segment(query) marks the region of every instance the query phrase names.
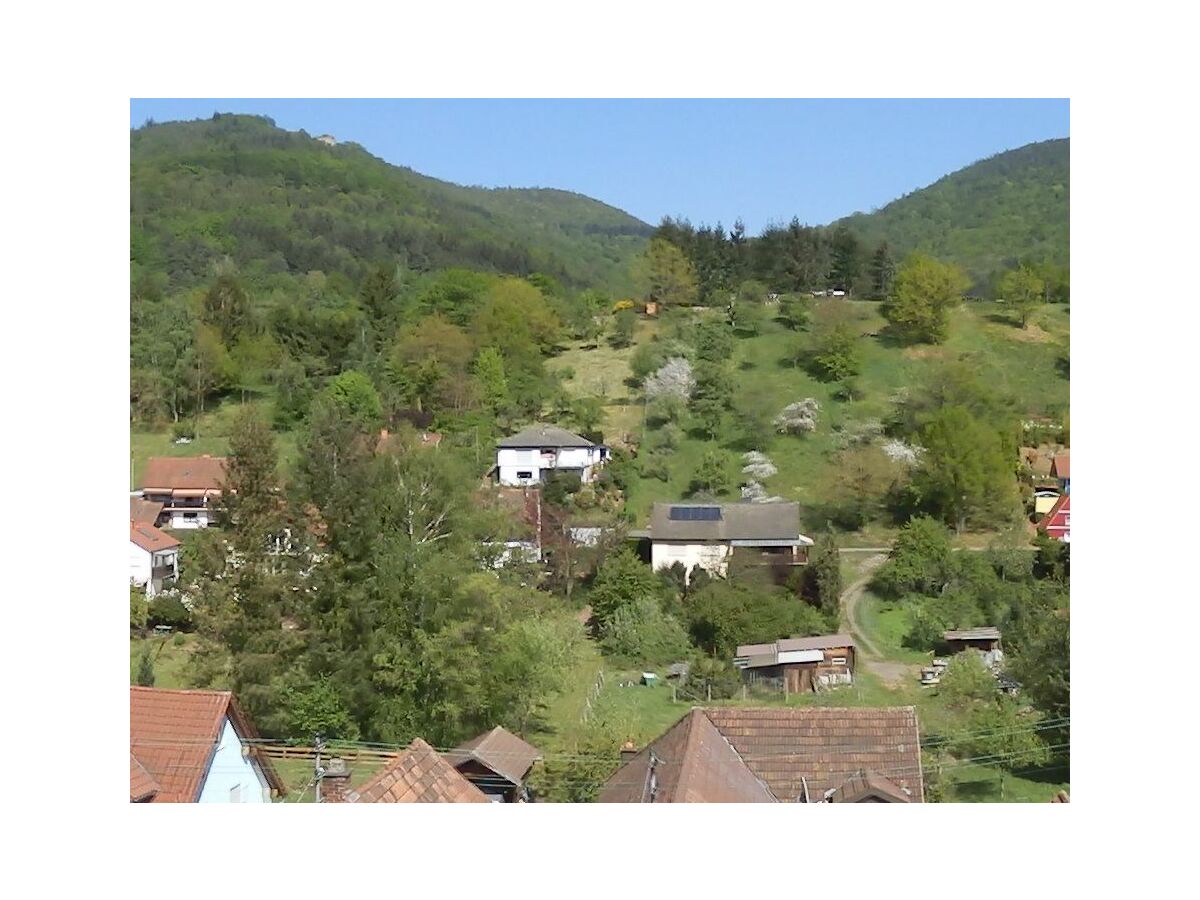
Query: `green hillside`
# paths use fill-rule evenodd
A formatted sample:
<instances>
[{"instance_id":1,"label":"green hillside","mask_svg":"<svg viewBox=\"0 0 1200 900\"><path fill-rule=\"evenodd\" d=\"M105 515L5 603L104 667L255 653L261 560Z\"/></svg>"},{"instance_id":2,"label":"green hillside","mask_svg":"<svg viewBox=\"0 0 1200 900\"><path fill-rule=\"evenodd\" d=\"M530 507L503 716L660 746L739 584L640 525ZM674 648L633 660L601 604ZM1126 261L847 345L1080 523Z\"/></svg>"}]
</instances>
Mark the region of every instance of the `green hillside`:
<instances>
[{"instance_id":1,"label":"green hillside","mask_svg":"<svg viewBox=\"0 0 1200 900\"><path fill-rule=\"evenodd\" d=\"M857 213L834 224L847 226L871 247L885 240L899 253L917 250L963 266L978 280L1017 262L1046 262L1061 266L1069 264L1069 138L1035 143L985 159L949 175L927 187L904 196L871 213Z\"/></svg>"},{"instance_id":2,"label":"green hillside","mask_svg":"<svg viewBox=\"0 0 1200 900\"><path fill-rule=\"evenodd\" d=\"M208 120L147 125L131 132L131 257L135 276L166 274L170 291L193 286L210 278L212 263L228 256L255 282L313 271L340 273L357 284L376 262L400 258L418 272L455 266L520 275L542 271L574 286L603 286L615 291L627 290L630 261L642 248L651 227L624 212L584 196L560 190L470 188L447 183L386 163L355 144L326 145L305 133L281 130L265 117L219 114Z\"/></svg>"}]
</instances>

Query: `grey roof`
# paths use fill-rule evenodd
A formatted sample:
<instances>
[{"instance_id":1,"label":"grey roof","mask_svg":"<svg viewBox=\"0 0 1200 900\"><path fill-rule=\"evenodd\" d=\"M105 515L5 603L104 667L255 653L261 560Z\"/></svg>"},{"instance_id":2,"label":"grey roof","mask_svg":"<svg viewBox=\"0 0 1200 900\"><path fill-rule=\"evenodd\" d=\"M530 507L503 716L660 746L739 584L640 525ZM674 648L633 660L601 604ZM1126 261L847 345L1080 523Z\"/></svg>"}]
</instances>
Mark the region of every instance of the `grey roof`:
<instances>
[{"instance_id":1,"label":"grey roof","mask_svg":"<svg viewBox=\"0 0 1200 900\"><path fill-rule=\"evenodd\" d=\"M778 651L785 652L799 650L826 649L835 649L854 646L854 639L850 634L842 633L840 634L826 635L798 638L781 639L777 643Z\"/></svg>"},{"instance_id":2,"label":"grey roof","mask_svg":"<svg viewBox=\"0 0 1200 900\"><path fill-rule=\"evenodd\" d=\"M799 543L812 543L799 532L799 504L794 502L760 503L738 502L721 504L713 503L680 503L654 503L649 529L650 537L655 540L689 540L717 542L739 540L790 540ZM690 508L701 507L720 507L720 518L713 520L680 520L669 517L672 507Z\"/></svg>"},{"instance_id":3,"label":"grey roof","mask_svg":"<svg viewBox=\"0 0 1200 900\"><path fill-rule=\"evenodd\" d=\"M945 640L949 641L962 640L999 640L1001 636L1000 632L997 628L989 626L966 629L946 631L943 636Z\"/></svg>"},{"instance_id":4,"label":"grey roof","mask_svg":"<svg viewBox=\"0 0 1200 900\"><path fill-rule=\"evenodd\" d=\"M557 426L549 425L534 425L497 442L497 448L590 447L596 446L593 442Z\"/></svg>"}]
</instances>

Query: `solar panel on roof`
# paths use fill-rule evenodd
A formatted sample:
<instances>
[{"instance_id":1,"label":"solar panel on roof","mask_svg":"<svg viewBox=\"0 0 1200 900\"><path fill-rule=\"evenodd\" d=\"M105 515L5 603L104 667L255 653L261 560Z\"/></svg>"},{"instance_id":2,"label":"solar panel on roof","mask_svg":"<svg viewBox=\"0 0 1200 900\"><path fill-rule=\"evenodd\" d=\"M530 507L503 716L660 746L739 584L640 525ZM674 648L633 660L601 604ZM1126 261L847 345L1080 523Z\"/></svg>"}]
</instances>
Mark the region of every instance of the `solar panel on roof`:
<instances>
[{"instance_id":1,"label":"solar panel on roof","mask_svg":"<svg viewBox=\"0 0 1200 900\"><path fill-rule=\"evenodd\" d=\"M679 521L719 521L721 517L721 507L711 506L706 507L674 506L669 509L668 516L670 520Z\"/></svg>"}]
</instances>

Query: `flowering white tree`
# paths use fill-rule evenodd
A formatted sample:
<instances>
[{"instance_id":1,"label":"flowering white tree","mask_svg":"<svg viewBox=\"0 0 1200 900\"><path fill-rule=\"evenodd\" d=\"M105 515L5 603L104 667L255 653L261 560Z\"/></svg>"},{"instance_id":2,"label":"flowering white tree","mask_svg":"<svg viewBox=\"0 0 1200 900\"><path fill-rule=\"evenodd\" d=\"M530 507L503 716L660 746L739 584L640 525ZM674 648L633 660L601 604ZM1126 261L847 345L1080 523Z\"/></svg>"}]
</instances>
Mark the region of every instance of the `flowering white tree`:
<instances>
[{"instance_id":1,"label":"flowering white tree","mask_svg":"<svg viewBox=\"0 0 1200 900\"><path fill-rule=\"evenodd\" d=\"M672 398L686 403L690 398L695 387L695 379L690 361L683 357L671 357L655 373L647 377L644 383L645 394L648 400Z\"/></svg>"},{"instance_id":2,"label":"flowering white tree","mask_svg":"<svg viewBox=\"0 0 1200 900\"><path fill-rule=\"evenodd\" d=\"M781 411L774 420L774 424L778 432L792 434L807 434L816 430L816 418L820 408L817 400L810 397L790 404Z\"/></svg>"},{"instance_id":3,"label":"flowering white tree","mask_svg":"<svg viewBox=\"0 0 1200 900\"><path fill-rule=\"evenodd\" d=\"M910 466L916 465L925 449L918 446L908 444L898 439L893 439L883 443L881 450L892 460Z\"/></svg>"},{"instance_id":4,"label":"flowering white tree","mask_svg":"<svg viewBox=\"0 0 1200 900\"><path fill-rule=\"evenodd\" d=\"M778 472L777 468L766 455L755 450L743 454L743 460L747 463L741 471L758 481L774 476Z\"/></svg>"}]
</instances>

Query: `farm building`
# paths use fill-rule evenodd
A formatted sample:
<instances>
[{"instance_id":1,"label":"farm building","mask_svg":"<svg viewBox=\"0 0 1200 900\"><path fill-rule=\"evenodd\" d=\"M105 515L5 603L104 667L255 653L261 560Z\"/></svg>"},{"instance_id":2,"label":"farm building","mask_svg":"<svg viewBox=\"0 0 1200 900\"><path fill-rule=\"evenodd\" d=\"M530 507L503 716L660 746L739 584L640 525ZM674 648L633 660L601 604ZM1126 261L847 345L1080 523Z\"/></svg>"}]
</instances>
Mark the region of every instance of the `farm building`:
<instances>
[{"instance_id":1,"label":"farm building","mask_svg":"<svg viewBox=\"0 0 1200 900\"><path fill-rule=\"evenodd\" d=\"M950 654L973 650L981 654L985 665L991 667L999 663L1003 658L1000 632L996 627L987 626L967 629L944 631L943 640Z\"/></svg>"},{"instance_id":2,"label":"farm building","mask_svg":"<svg viewBox=\"0 0 1200 900\"><path fill-rule=\"evenodd\" d=\"M598 795L599 802L632 803L729 802L924 802L918 721L914 706L895 708L844 708L822 707L774 708L694 708L651 744L636 753L622 752L623 765L609 778Z\"/></svg>"},{"instance_id":3,"label":"farm building","mask_svg":"<svg viewBox=\"0 0 1200 900\"><path fill-rule=\"evenodd\" d=\"M1070 543L1070 494L1063 494L1038 524L1038 530L1052 538L1066 543Z\"/></svg>"},{"instance_id":4,"label":"farm building","mask_svg":"<svg viewBox=\"0 0 1200 900\"><path fill-rule=\"evenodd\" d=\"M208 527L213 521L213 505L221 496L225 481L226 459L205 455L198 457L154 457L149 459L142 479L141 498L147 502L163 504L156 525L175 529Z\"/></svg>"},{"instance_id":5,"label":"farm building","mask_svg":"<svg viewBox=\"0 0 1200 900\"><path fill-rule=\"evenodd\" d=\"M522 486L541 484L547 471L562 471L578 473L581 483L588 483L594 480L599 470L609 458L608 448L559 427L537 424L498 442L494 472L499 485Z\"/></svg>"},{"instance_id":6,"label":"farm building","mask_svg":"<svg viewBox=\"0 0 1200 900\"><path fill-rule=\"evenodd\" d=\"M654 503L649 529L630 532L630 536L648 541L650 545L650 563L655 570L670 568L679 562L688 574L697 565L711 574L723 577L727 574L729 562L735 553L763 564L790 566L807 563L807 549L814 542L799 532L799 504L792 502L760 503L740 502L723 503Z\"/></svg>"},{"instance_id":7,"label":"farm building","mask_svg":"<svg viewBox=\"0 0 1200 900\"><path fill-rule=\"evenodd\" d=\"M530 798L525 781L535 762L542 759L541 751L505 729L498 726L445 754L445 758L457 771L478 788L493 802L527 802Z\"/></svg>"},{"instance_id":8,"label":"farm building","mask_svg":"<svg viewBox=\"0 0 1200 900\"><path fill-rule=\"evenodd\" d=\"M260 803L271 802L272 793L283 793L286 787L254 742L260 737L229 691L173 690L130 686L130 802Z\"/></svg>"},{"instance_id":9,"label":"farm building","mask_svg":"<svg viewBox=\"0 0 1200 900\"><path fill-rule=\"evenodd\" d=\"M852 683L855 660L855 648L853 639L848 633L800 638L782 639L772 643L739 646L732 664L742 670L743 680L750 684L770 684L787 693L807 692L834 685Z\"/></svg>"}]
</instances>

